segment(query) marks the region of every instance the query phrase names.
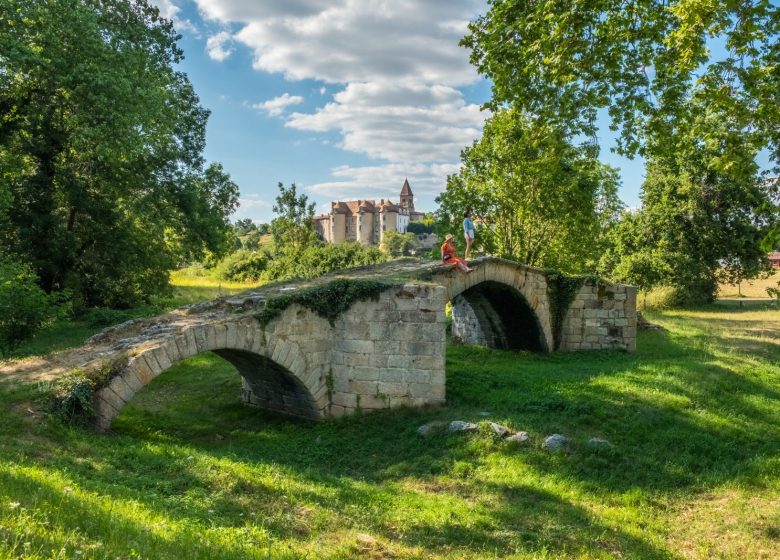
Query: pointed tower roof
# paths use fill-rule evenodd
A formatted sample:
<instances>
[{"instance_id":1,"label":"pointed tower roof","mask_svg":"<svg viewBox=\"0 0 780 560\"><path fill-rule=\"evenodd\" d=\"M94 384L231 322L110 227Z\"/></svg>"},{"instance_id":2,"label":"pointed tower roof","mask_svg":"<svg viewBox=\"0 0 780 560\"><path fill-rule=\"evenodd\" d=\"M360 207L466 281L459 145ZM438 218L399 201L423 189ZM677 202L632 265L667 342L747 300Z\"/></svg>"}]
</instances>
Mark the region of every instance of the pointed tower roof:
<instances>
[{"instance_id":1,"label":"pointed tower roof","mask_svg":"<svg viewBox=\"0 0 780 560\"><path fill-rule=\"evenodd\" d=\"M400 193L401 196L412 196L413 194L411 190L407 179L405 179L402 189Z\"/></svg>"}]
</instances>

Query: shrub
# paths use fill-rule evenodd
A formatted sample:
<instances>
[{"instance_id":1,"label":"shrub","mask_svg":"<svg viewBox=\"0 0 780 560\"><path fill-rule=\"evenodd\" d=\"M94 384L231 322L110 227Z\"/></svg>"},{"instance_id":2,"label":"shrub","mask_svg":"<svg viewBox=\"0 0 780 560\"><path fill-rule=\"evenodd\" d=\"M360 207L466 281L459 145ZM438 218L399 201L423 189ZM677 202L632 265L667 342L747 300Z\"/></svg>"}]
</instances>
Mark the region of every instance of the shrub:
<instances>
[{"instance_id":1,"label":"shrub","mask_svg":"<svg viewBox=\"0 0 780 560\"><path fill-rule=\"evenodd\" d=\"M659 286L649 291L640 293L638 300L638 304L644 309L667 309L677 307L683 305L686 300L681 288L672 286Z\"/></svg>"},{"instance_id":2,"label":"shrub","mask_svg":"<svg viewBox=\"0 0 780 560\"><path fill-rule=\"evenodd\" d=\"M95 383L79 370L75 370L53 382L51 395L46 409L56 417L68 423L84 423L94 417L93 396Z\"/></svg>"},{"instance_id":3,"label":"shrub","mask_svg":"<svg viewBox=\"0 0 780 560\"><path fill-rule=\"evenodd\" d=\"M264 252L255 252L244 249L235 252L227 256L217 265L216 270L217 276L224 280L243 282L258 281L267 267L269 260L268 255Z\"/></svg>"},{"instance_id":4,"label":"shrub","mask_svg":"<svg viewBox=\"0 0 780 560\"><path fill-rule=\"evenodd\" d=\"M273 259L269 264L265 277L270 280L281 280L295 278L313 278L332 271L360 266L382 263L388 261L387 256L376 248L352 242L339 244L331 244L309 247L302 251L283 255Z\"/></svg>"},{"instance_id":5,"label":"shrub","mask_svg":"<svg viewBox=\"0 0 780 560\"><path fill-rule=\"evenodd\" d=\"M62 294L47 295L37 284L38 278L27 265L9 261L0 261L0 356L7 357L23 342L31 338L56 315L59 309L58 300Z\"/></svg>"}]
</instances>

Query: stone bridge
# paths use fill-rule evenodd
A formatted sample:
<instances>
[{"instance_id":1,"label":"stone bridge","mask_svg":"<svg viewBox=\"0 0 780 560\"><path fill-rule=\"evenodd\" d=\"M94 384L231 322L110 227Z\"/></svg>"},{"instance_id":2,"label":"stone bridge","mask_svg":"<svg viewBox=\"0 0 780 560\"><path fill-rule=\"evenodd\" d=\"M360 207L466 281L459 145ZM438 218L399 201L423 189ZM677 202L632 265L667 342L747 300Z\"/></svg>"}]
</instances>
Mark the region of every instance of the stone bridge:
<instances>
[{"instance_id":1,"label":"stone bridge","mask_svg":"<svg viewBox=\"0 0 780 560\"><path fill-rule=\"evenodd\" d=\"M175 363L211 350L234 365L242 378L244 402L272 411L313 420L369 410L407 405L418 406L445 402L445 342L447 326L446 303L452 302L452 339L459 342L483 344L497 348L533 351L611 349L634 350L636 331L636 288L591 279L574 279L496 258L474 260L476 270L468 275L438 264L411 259L345 271L306 282L269 285L247 293L178 309L164 316L129 322L106 330L87 341L81 353L92 357L81 369L102 372L102 387L95 392L96 426L103 431L134 394Z\"/></svg>"}]
</instances>

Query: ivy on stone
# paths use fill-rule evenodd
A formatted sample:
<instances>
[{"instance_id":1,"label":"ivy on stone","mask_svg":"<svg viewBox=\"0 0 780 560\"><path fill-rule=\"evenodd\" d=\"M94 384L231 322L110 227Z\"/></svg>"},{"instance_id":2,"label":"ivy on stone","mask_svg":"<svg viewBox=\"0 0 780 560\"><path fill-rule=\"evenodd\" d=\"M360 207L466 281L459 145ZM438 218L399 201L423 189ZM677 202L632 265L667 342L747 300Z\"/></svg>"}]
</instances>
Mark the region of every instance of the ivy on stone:
<instances>
[{"instance_id":1,"label":"ivy on stone","mask_svg":"<svg viewBox=\"0 0 780 560\"><path fill-rule=\"evenodd\" d=\"M356 302L370 299L376 301L381 293L395 285L377 281L361 280L337 279L326 284L305 289L268 300L261 312L255 316L261 326L264 327L292 304L298 304L313 311L330 322L332 327L335 323L336 319Z\"/></svg>"}]
</instances>

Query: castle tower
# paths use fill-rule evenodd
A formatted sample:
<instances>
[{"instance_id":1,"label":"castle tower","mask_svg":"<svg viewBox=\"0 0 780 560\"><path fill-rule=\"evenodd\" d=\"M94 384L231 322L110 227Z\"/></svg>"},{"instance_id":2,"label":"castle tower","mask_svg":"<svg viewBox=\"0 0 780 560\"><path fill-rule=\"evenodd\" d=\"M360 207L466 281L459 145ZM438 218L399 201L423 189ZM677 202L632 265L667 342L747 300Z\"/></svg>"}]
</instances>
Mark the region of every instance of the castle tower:
<instances>
[{"instance_id":1,"label":"castle tower","mask_svg":"<svg viewBox=\"0 0 780 560\"><path fill-rule=\"evenodd\" d=\"M406 208L411 212L414 212L413 194L410 187L407 179L405 179L402 189L400 193L400 206Z\"/></svg>"}]
</instances>

